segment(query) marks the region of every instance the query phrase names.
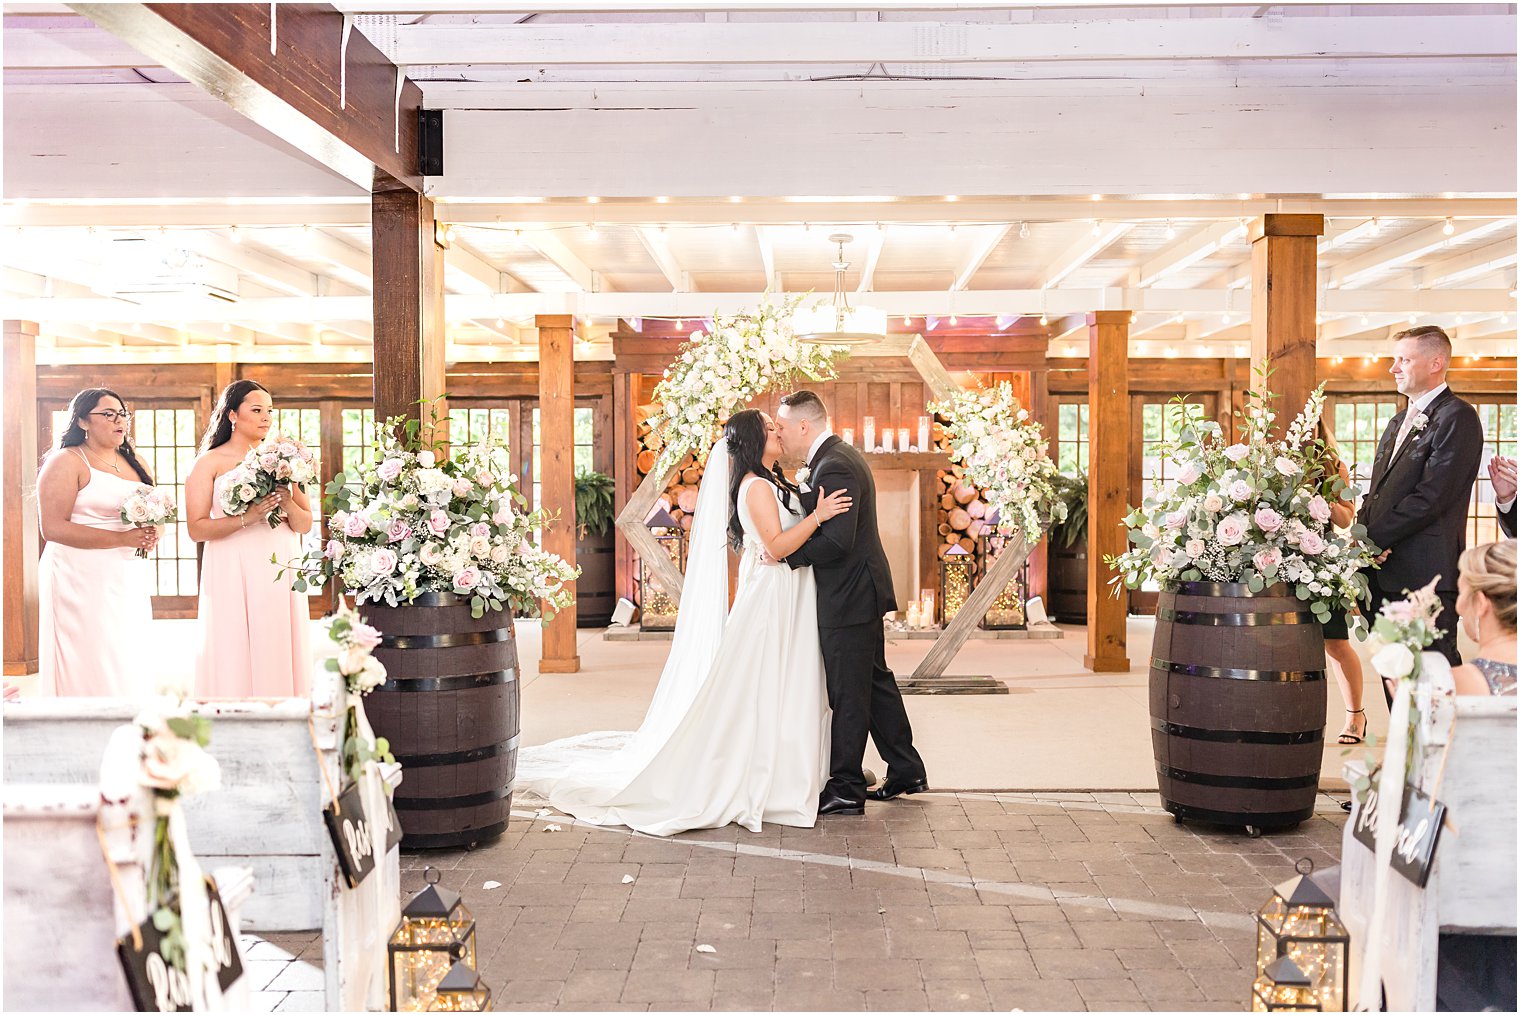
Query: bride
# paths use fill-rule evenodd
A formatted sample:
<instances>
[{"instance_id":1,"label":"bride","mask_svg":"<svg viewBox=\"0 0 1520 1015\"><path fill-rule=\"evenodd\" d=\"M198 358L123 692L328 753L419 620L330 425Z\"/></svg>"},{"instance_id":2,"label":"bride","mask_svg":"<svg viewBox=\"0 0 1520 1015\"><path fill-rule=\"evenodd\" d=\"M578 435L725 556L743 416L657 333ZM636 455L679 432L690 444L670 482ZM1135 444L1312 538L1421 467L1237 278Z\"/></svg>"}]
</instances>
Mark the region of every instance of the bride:
<instances>
[{"instance_id":1,"label":"bride","mask_svg":"<svg viewBox=\"0 0 1520 1015\"><path fill-rule=\"evenodd\" d=\"M817 511L803 517L797 492L776 465L782 450L775 423L764 413L750 409L732 415L708 458L690 534L688 564L671 651L641 727L633 733L591 733L520 751L516 785L518 796L542 800L582 820L601 825L622 824L654 836L736 823L753 832L765 822L812 828L828 763L830 719L816 617L816 596L812 571L760 563L763 550L778 560L795 551L825 520L849 510L851 501L841 492L819 497ZM728 609L728 544L742 553L737 594Z\"/></svg>"}]
</instances>

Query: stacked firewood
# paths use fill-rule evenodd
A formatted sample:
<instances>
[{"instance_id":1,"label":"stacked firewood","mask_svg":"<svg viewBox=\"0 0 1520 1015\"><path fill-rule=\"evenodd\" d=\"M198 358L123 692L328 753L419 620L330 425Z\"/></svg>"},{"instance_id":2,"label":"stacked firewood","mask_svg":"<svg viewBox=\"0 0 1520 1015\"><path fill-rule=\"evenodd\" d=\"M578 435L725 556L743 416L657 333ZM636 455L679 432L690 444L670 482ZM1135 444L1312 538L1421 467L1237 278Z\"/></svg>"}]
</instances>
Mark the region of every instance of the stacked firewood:
<instances>
[{"instance_id":1,"label":"stacked firewood","mask_svg":"<svg viewBox=\"0 0 1520 1015\"><path fill-rule=\"evenodd\" d=\"M664 508L686 530L690 530L703 470L691 454L684 457L666 489L657 503L657 507ZM637 478L640 483L653 467L663 446L662 436L651 428L649 420L658 410L653 404L635 408L637 452L635 461Z\"/></svg>"},{"instance_id":2,"label":"stacked firewood","mask_svg":"<svg viewBox=\"0 0 1520 1015\"><path fill-rule=\"evenodd\" d=\"M937 529L941 544L936 555L942 555L952 546L957 544L969 552L976 552L981 542L990 510L979 491L964 478L964 470L958 466L936 471L939 494L939 521Z\"/></svg>"}]
</instances>

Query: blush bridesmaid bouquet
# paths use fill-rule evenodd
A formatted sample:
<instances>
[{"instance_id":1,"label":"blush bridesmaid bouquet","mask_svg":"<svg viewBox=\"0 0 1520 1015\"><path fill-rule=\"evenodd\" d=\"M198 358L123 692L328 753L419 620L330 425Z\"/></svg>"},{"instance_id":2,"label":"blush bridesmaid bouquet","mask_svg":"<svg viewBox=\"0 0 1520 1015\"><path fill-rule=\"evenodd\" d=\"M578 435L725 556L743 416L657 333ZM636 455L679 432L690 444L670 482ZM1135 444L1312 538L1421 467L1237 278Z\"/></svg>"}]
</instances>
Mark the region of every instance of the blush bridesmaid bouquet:
<instances>
[{"instance_id":1,"label":"blush bridesmaid bouquet","mask_svg":"<svg viewBox=\"0 0 1520 1015\"><path fill-rule=\"evenodd\" d=\"M317 475L314 453L299 442L276 434L249 451L242 462L231 471L231 477L223 488L221 507L227 516L243 515L254 502L270 494L280 487L305 486L316 481ZM285 521L283 513L277 510L268 514L268 524L272 530Z\"/></svg>"},{"instance_id":2,"label":"blush bridesmaid bouquet","mask_svg":"<svg viewBox=\"0 0 1520 1015\"><path fill-rule=\"evenodd\" d=\"M119 518L122 523L136 527L154 527L170 524L177 520L177 507L170 492L158 487L140 485L123 502L119 511ZM146 559L150 551L140 546L135 552L135 556Z\"/></svg>"}]
</instances>

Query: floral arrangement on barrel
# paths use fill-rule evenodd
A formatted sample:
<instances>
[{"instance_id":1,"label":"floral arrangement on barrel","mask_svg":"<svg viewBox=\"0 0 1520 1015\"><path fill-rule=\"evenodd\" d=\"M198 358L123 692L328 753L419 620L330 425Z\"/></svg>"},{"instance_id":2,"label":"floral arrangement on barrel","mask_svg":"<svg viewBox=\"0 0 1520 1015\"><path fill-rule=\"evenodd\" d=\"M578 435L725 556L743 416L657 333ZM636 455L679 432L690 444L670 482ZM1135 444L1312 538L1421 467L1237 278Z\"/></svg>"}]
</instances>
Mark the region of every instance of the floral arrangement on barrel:
<instances>
[{"instance_id":1,"label":"floral arrangement on barrel","mask_svg":"<svg viewBox=\"0 0 1520 1015\"><path fill-rule=\"evenodd\" d=\"M331 538L320 552L310 552L291 566L300 573L293 584L299 592L337 577L358 603L381 602L393 606L408 604L424 593L452 593L468 598L474 618L509 606L531 612L542 602L546 619L572 601L566 584L578 577L579 569L532 543L529 534L553 522L543 511L521 512L525 499L517 492L504 445L494 440L459 446L450 454L431 425L425 428L419 420L392 417L379 426L371 460L355 474L339 473L325 488Z\"/></svg>"},{"instance_id":2,"label":"floral arrangement on barrel","mask_svg":"<svg viewBox=\"0 0 1520 1015\"><path fill-rule=\"evenodd\" d=\"M1254 594L1271 584L1286 583L1323 623L1335 610L1346 614L1367 594L1366 570L1379 553L1360 524L1343 533L1330 524L1330 505L1347 486L1327 463L1325 445L1313 437L1324 406L1323 384L1315 390L1280 441L1268 435L1276 414L1268 407L1273 395L1250 392L1246 408L1237 413L1241 441L1228 444L1219 423L1207 418L1201 406L1174 397L1178 418L1176 437L1159 445L1159 453L1176 463L1176 476L1126 517L1131 548L1119 557L1105 556L1105 562L1119 573L1111 583L1134 588L1151 579L1166 587L1197 581L1246 584ZM1262 368L1263 389L1268 372Z\"/></svg>"},{"instance_id":3,"label":"floral arrangement on barrel","mask_svg":"<svg viewBox=\"0 0 1520 1015\"><path fill-rule=\"evenodd\" d=\"M841 351L838 347L798 342L791 327L791 317L803 297L797 297L778 305L767 300L752 312L715 316L709 332L695 331L655 388L653 400L666 408L666 414L648 420L664 445L650 473L660 475L694 449L704 451L715 438L720 423L760 394L788 385L799 375L818 382L835 376L833 363Z\"/></svg>"},{"instance_id":4,"label":"floral arrangement on barrel","mask_svg":"<svg viewBox=\"0 0 1520 1015\"><path fill-rule=\"evenodd\" d=\"M249 451L242 462L231 470L232 477L223 488L221 506L226 516L239 516L246 513L252 504L280 487L305 486L317 481L315 454L298 441L279 435L273 435ZM267 515L269 527L276 528L285 521L283 512L276 510Z\"/></svg>"},{"instance_id":5,"label":"floral arrangement on barrel","mask_svg":"<svg viewBox=\"0 0 1520 1015\"><path fill-rule=\"evenodd\" d=\"M929 407L942 418L952 460L965 468L967 481L983 492L990 517L998 517L1001 531L1019 530L1031 546L1038 541L1044 524L1065 519L1068 507L1055 489L1056 466L1048 456L1048 443L1041 428L1019 404L1008 382L988 387L958 391L949 398Z\"/></svg>"},{"instance_id":6,"label":"floral arrangement on barrel","mask_svg":"<svg viewBox=\"0 0 1520 1015\"><path fill-rule=\"evenodd\" d=\"M167 489L155 486L141 485L128 495L118 511L121 523L137 527L155 527L170 524L177 520L177 508L172 495ZM140 546L135 552L136 557L145 558L149 557L149 549Z\"/></svg>"}]
</instances>

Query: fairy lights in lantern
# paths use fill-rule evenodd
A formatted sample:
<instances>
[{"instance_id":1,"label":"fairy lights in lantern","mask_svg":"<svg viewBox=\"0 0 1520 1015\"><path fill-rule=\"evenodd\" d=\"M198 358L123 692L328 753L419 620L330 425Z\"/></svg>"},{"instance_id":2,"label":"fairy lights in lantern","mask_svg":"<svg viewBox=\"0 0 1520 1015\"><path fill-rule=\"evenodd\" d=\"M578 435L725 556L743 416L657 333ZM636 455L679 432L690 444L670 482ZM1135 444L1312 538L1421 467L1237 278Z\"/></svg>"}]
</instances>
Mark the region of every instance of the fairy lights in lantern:
<instances>
[{"instance_id":1,"label":"fairy lights in lantern","mask_svg":"<svg viewBox=\"0 0 1520 1015\"><path fill-rule=\"evenodd\" d=\"M660 585L659 581L647 562L641 561L640 577L641 625L644 631L674 631L678 614L678 604ZM683 529L663 506L646 521L657 543L673 563L678 571L684 571L684 552Z\"/></svg>"},{"instance_id":2,"label":"fairy lights in lantern","mask_svg":"<svg viewBox=\"0 0 1520 1015\"><path fill-rule=\"evenodd\" d=\"M1257 1012L1292 1011L1322 1011L1316 993L1307 976L1290 958L1282 957L1266 967L1253 984L1252 1011Z\"/></svg>"},{"instance_id":3,"label":"fairy lights in lantern","mask_svg":"<svg viewBox=\"0 0 1520 1015\"><path fill-rule=\"evenodd\" d=\"M1286 957L1306 976L1316 1002L1314 1009L1292 1008L1273 1008L1256 1010L1305 1010L1344 1011L1347 994L1349 935L1336 914L1333 901L1309 876L1313 863L1305 859L1294 866L1300 875L1275 887L1273 896L1257 914L1257 971L1261 976L1279 959Z\"/></svg>"},{"instance_id":4,"label":"fairy lights in lantern","mask_svg":"<svg viewBox=\"0 0 1520 1015\"><path fill-rule=\"evenodd\" d=\"M492 993L472 967L464 962L454 964L437 986L435 993L426 1010L432 1012L466 1012L491 1010Z\"/></svg>"},{"instance_id":5,"label":"fairy lights in lantern","mask_svg":"<svg viewBox=\"0 0 1520 1015\"><path fill-rule=\"evenodd\" d=\"M989 630L1024 629L1027 625L1024 598L1028 585L1029 566L1026 558L1025 562L994 599L982 621L982 626ZM998 528L1000 515L995 512L985 522L983 528L987 569L990 571L996 560L1006 548L1008 539Z\"/></svg>"},{"instance_id":6,"label":"fairy lights in lantern","mask_svg":"<svg viewBox=\"0 0 1520 1015\"><path fill-rule=\"evenodd\" d=\"M974 586L976 560L973 554L958 543L948 547L940 558L940 594L943 622L948 625L969 597Z\"/></svg>"},{"instance_id":7,"label":"fairy lights in lantern","mask_svg":"<svg viewBox=\"0 0 1520 1015\"><path fill-rule=\"evenodd\" d=\"M475 920L457 893L437 886L441 876L429 866L423 874L428 885L407 903L402 912L402 917L388 944L390 998L393 1011L440 1010L430 1008L440 984L453 968L463 964L473 970L476 963Z\"/></svg>"}]
</instances>

